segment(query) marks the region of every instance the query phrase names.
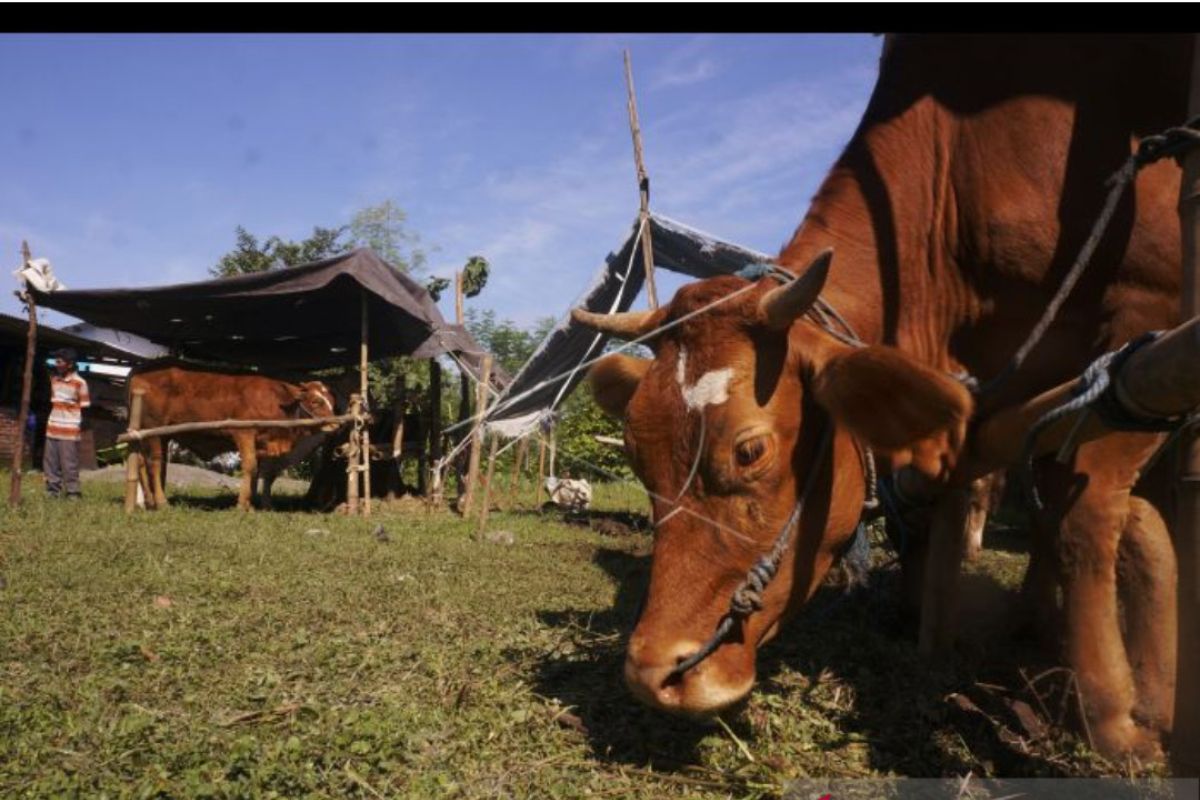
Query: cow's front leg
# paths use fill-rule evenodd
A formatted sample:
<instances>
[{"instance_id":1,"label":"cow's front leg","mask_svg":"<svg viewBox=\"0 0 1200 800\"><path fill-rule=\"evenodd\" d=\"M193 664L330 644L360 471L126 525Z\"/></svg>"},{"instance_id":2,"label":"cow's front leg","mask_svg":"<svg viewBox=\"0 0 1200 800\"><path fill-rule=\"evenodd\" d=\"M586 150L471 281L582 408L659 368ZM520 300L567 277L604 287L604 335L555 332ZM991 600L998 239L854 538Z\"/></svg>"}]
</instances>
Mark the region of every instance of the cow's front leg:
<instances>
[{"instance_id":1,"label":"cow's front leg","mask_svg":"<svg viewBox=\"0 0 1200 800\"><path fill-rule=\"evenodd\" d=\"M942 655L952 647L956 630L959 577L971 526L970 503L971 487L949 487L935 502L930 525L929 546L923 578L923 588L918 649L923 656Z\"/></svg>"},{"instance_id":2,"label":"cow's front leg","mask_svg":"<svg viewBox=\"0 0 1200 800\"><path fill-rule=\"evenodd\" d=\"M1130 512L1123 530L1119 549L1118 590L1125 612L1126 643L1137 696L1134 711L1134 720L1162 739L1166 739L1172 729L1176 671L1177 621L1176 596L1177 568L1174 549L1165 523L1155 507L1142 498L1133 497L1130 502Z\"/></svg>"},{"instance_id":3,"label":"cow's front leg","mask_svg":"<svg viewBox=\"0 0 1200 800\"><path fill-rule=\"evenodd\" d=\"M1135 754L1154 758L1161 754L1156 735L1134 723L1135 683L1120 628L1117 592L1118 549L1130 510L1130 493L1138 467L1152 450L1157 437L1141 434L1115 434L1079 447L1075 460L1075 470L1087 479L1063 518L1058 549L1064 587L1064 612L1067 661L1074 671L1084 707L1085 721L1096 749L1107 755ZM1130 540L1142 544L1147 537L1140 533ZM1153 576L1152 585L1162 576ZM1130 552L1140 549L1131 545Z\"/></svg>"},{"instance_id":4,"label":"cow's front leg","mask_svg":"<svg viewBox=\"0 0 1200 800\"><path fill-rule=\"evenodd\" d=\"M238 508L245 511L252 510L251 500L258 470L257 463L257 452L254 432L250 430L240 430L235 432L234 437L241 458L242 476L241 487L238 499Z\"/></svg>"}]
</instances>

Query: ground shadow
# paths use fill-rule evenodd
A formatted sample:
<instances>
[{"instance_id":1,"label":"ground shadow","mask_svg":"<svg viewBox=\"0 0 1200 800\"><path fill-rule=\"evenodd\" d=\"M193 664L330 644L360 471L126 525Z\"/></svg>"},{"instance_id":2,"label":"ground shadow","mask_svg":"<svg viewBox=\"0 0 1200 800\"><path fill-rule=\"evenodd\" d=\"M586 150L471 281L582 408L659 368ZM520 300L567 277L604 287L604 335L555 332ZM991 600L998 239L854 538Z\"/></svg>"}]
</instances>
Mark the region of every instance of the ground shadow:
<instances>
[{"instance_id":1,"label":"ground shadow","mask_svg":"<svg viewBox=\"0 0 1200 800\"><path fill-rule=\"evenodd\" d=\"M900 573L894 568L873 570L867 584L847 594L840 587L826 586L760 655L757 694L779 696L781 705L816 702L822 682L832 680L849 690L844 709L821 707L822 715L835 717L842 740L821 745L835 751L850 740L869 742L869 764L875 770L915 776L986 774L1013 776L1060 776L1070 768L1030 745L1029 716L1019 715L1042 701L1027 692L1023 675L1034 675L1050 666L1043 652L1008 635L1013 621L1005 614L994 620L967 620L971 633L953 655L938 664L917 657L913 624L900 612ZM551 653L539 658L534 679L537 692L571 707L583 724L589 746L597 759L631 765L678 770L699 763L698 744L712 729L663 715L638 705L623 684L624 649L643 597L649 573L649 555L617 549L600 549L593 557L617 585L617 597L611 609L540 612L542 624L579 633L569 654ZM984 575L966 575L963 580L967 605L1006 610L1017 607L1017 594ZM734 733L750 742L757 734L745 714L725 715Z\"/></svg>"}]
</instances>

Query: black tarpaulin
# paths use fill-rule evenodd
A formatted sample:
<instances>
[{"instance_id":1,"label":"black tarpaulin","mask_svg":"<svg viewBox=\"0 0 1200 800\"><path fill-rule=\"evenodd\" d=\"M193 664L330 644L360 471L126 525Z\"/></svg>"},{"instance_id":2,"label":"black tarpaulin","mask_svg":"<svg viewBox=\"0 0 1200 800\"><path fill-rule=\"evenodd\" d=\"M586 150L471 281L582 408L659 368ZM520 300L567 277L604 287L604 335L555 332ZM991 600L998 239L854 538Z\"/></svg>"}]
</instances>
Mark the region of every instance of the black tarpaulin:
<instances>
[{"instance_id":1,"label":"black tarpaulin","mask_svg":"<svg viewBox=\"0 0 1200 800\"><path fill-rule=\"evenodd\" d=\"M367 248L322 261L273 271L193 283L136 289L64 290L48 293L34 291L38 304L93 323L134 333L170 347L184 357L249 365L267 369L312 369L358 363L360 356L362 298L366 296L369 327L369 358L417 354L426 357L444 352L434 334L448 327L428 291ZM463 344L462 336L448 333L441 338Z\"/></svg>"},{"instance_id":2,"label":"black tarpaulin","mask_svg":"<svg viewBox=\"0 0 1200 800\"><path fill-rule=\"evenodd\" d=\"M587 371L576 367L602 353L608 340L607 336L574 322L568 314L555 327L522 368L487 417L488 427L506 436L521 435L532 427L548 411L556 408L583 378ZM735 272L751 263L771 261L765 254L724 241L660 215L650 214L649 221L655 266L701 279ZM629 309L643 286L645 275L639 237L640 227L636 222L629 236L617 251L609 255L578 307L597 313L625 312Z\"/></svg>"}]
</instances>

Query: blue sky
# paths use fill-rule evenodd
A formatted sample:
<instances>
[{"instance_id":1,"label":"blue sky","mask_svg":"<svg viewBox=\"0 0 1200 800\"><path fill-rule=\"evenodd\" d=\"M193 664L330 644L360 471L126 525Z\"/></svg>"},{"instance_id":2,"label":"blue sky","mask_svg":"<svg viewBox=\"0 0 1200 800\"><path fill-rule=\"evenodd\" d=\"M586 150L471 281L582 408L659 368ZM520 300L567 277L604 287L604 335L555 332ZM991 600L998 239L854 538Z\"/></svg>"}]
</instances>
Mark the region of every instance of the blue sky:
<instances>
[{"instance_id":1,"label":"blue sky","mask_svg":"<svg viewBox=\"0 0 1200 800\"><path fill-rule=\"evenodd\" d=\"M620 51L631 48L654 210L765 252L776 252L797 225L818 183L854 129L873 86L881 39L868 35L379 35L0 35L0 83L8 120L0 134L0 262L7 274L18 265L21 239L52 262L60 279L71 288L150 285L197 280L233 245L236 224L262 237L302 238L315 226L344 225L358 209L390 199L404 208L427 250L430 274L449 274L477 252L490 260L494 275L484 294L468 303L524 324L565 311L609 252L621 243L638 209ZM0 312L19 313L17 301L5 290ZM666 297L681 282L664 280Z\"/></svg>"}]
</instances>

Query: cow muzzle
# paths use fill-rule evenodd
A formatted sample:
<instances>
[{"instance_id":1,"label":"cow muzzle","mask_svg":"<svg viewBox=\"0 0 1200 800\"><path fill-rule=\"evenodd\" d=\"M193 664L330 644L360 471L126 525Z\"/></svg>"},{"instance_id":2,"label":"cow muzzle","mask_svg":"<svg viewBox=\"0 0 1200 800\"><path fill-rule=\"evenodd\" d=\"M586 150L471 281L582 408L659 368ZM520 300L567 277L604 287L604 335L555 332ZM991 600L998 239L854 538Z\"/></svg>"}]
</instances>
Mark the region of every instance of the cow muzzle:
<instances>
[{"instance_id":1,"label":"cow muzzle","mask_svg":"<svg viewBox=\"0 0 1200 800\"><path fill-rule=\"evenodd\" d=\"M748 695L754 683L755 662L753 648L735 644L724 645L717 653L682 674L674 675L674 668L701 647L701 641L677 640L665 645L657 645L635 632L629 643L624 670L626 684L637 699L647 705L677 715L698 719L710 717L736 704Z\"/></svg>"}]
</instances>

